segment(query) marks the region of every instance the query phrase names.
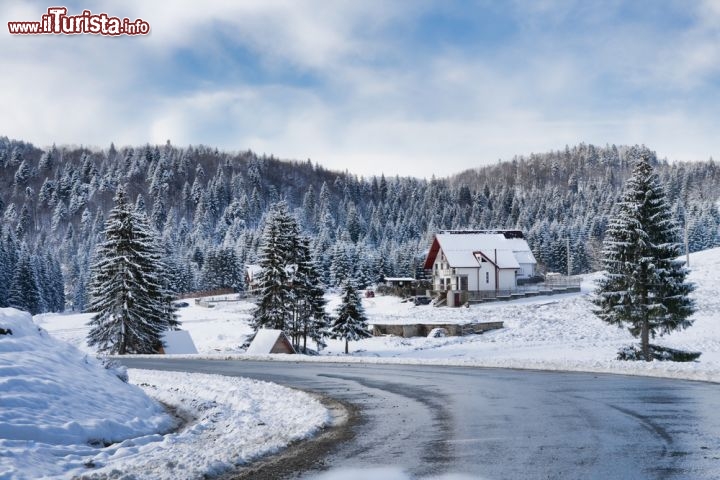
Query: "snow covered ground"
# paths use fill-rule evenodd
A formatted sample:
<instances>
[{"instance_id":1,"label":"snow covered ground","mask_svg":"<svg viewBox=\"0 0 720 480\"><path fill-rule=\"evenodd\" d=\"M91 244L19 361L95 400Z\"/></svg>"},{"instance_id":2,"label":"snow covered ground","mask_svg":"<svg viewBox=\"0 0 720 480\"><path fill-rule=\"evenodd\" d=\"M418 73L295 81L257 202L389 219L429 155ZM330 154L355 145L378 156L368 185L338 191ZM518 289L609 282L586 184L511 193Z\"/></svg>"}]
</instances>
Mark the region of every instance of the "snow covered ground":
<instances>
[{"instance_id":1,"label":"snow covered ground","mask_svg":"<svg viewBox=\"0 0 720 480\"><path fill-rule=\"evenodd\" d=\"M586 276L582 293L530 298L511 302L488 303L467 308L416 306L391 296L379 296L362 300L371 323L461 323L475 321L503 321L506 328L479 335L427 339L420 338L377 337L350 343L351 356L343 355L343 341L331 340L320 357L304 357L304 361L341 361L421 363L621 373L720 381L720 248L691 254L691 279L698 288L692 295L699 310L694 314L695 323L691 328L655 340L659 344L704 352L699 361L691 363L651 362L623 362L614 360L619 347L636 341L627 331L606 325L592 314L591 295L597 274ZM251 331L249 325L253 304L246 302L217 303L214 308L201 307L190 301L190 306L179 310L182 327L190 332L201 356L248 358L241 348ZM88 351L84 344L89 314L76 315L47 315L34 317L36 321L50 332ZM333 311L339 302L338 295L329 295L329 309ZM276 360L291 360L287 356L264 356Z\"/></svg>"},{"instance_id":2,"label":"snow covered ground","mask_svg":"<svg viewBox=\"0 0 720 480\"><path fill-rule=\"evenodd\" d=\"M37 328L29 314L12 309L0 309L0 328L12 330L12 335L0 335L0 479L68 478L82 476L97 478L117 478L120 471L125 478L150 479L201 478L205 475L219 473L281 448L294 440L307 437L329 420L327 410L310 395L265 382L220 376L134 370L129 371L130 384L122 382L113 371L104 368L93 358ZM159 402L175 407L182 420L168 414Z\"/></svg>"},{"instance_id":3,"label":"snow covered ground","mask_svg":"<svg viewBox=\"0 0 720 480\"><path fill-rule=\"evenodd\" d=\"M99 474L99 478L113 477L118 471L136 473L138 478L171 478L220 472L311 434L329 419L326 410L312 397L276 385L243 379L168 372L130 371L130 384L122 383L113 372L100 366L85 343L89 314L38 315L34 318L12 309L0 309L0 327L12 329L13 334L0 337L0 479ZM595 275L587 276L582 293L486 304L458 309L417 306L386 295L363 300L370 323L443 323L502 320L506 328L481 335L425 339L419 338L377 337L351 343L352 355L343 355L343 342L332 340L320 357L273 355L259 358L296 361L385 362L596 371L720 381L720 248L692 254L690 280L698 286L693 295L698 307L693 327L658 340L660 344L704 352L699 361L690 363L646 362L621 362L614 359L618 348L634 341L627 331L608 326L593 316L590 300ZM251 330L249 322L254 305L247 302L222 302L208 308L191 303L178 311L184 328L190 332L200 352L198 356L254 358L241 352ZM178 428L180 420L167 414L158 401L174 406L188 423ZM338 296L329 295L329 310L337 306Z\"/></svg>"}]
</instances>

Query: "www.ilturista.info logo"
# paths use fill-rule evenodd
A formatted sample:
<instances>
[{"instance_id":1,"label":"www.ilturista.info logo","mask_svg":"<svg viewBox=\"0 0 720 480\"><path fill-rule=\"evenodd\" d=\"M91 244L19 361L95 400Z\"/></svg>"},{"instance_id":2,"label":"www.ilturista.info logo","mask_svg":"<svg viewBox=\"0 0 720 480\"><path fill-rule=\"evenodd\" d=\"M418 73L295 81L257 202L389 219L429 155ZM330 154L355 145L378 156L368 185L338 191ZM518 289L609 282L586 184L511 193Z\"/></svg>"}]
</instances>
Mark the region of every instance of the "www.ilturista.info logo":
<instances>
[{"instance_id":1,"label":"www.ilturista.info logo","mask_svg":"<svg viewBox=\"0 0 720 480\"><path fill-rule=\"evenodd\" d=\"M121 18L110 16L106 13L94 14L89 10L85 10L79 15L67 15L67 7L51 7L47 9L47 14L42 15L41 21L18 21L8 22L8 29L10 34L25 35L54 34L90 34L114 36L125 35L147 35L150 31L150 24L141 19L131 20L127 18Z\"/></svg>"}]
</instances>

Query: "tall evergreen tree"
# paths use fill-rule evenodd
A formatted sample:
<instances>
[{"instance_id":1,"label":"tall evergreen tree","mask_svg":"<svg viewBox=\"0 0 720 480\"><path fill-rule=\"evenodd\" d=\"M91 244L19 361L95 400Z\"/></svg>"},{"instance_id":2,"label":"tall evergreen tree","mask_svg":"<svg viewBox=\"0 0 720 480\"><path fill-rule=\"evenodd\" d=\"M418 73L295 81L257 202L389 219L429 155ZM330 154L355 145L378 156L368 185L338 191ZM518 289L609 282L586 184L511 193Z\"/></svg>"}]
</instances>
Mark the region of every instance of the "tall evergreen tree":
<instances>
[{"instance_id":1,"label":"tall evergreen tree","mask_svg":"<svg viewBox=\"0 0 720 480\"><path fill-rule=\"evenodd\" d=\"M267 328L285 330L288 323L292 316L292 303L293 297L290 282L290 272L288 268L293 254L293 243L291 226L292 222L285 203L281 202L274 205L267 219L261 242L260 266L261 270L259 282L261 291L258 306L254 313L253 326L256 331L260 328Z\"/></svg>"},{"instance_id":2,"label":"tall evergreen tree","mask_svg":"<svg viewBox=\"0 0 720 480\"><path fill-rule=\"evenodd\" d=\"M10 263L10 254L8 253L6 245L0 230L0 285L9 285L12 280L12 276L13 272ZM6 288L0 288L0 308L8 307L8 296Z\"/></svg>"},{"instance_id":3,"label":"tall evergreen tree","mask_svg":"<svg viewBox=\"0 0 720 480\"><path fill-rule=\"evenodd\" d=\"M43 312L43 303L37 273L33 264L33 259L25 243L23 243L20 252L16 265L10 289L8 303L12 307L27 311L34 315Z\"/></svg>"},{"instance_id":4,"label":"tall evergreen tree","mask_svg":"<svg viewBox=\"0 0 720 480\"><path fill-rule=\"evenodd\" d=\"M640 337L644 360L651 361L649 338L692 326L690 317L694 311L693 301L687 297L694 287L686 281L687 271L682 260L676 260L681 253L678 230L671 216L671 211L659 182L647 158L643 156L639 158L632 174L625 187L625 191L615 216L611 221L604 243L604 263L607 273L599 283L595 303L597 307L596 314L603 320L618 327L626 326L635 337Z\"/></svg>"},{"instance_id":5,"label":"tall evergreen tree","mask_svg":"<svg viewBox=\"0 0 720 480\"><path fill-rule=\"evenodd\" d=\"M299 345L302 337L304 351L307 347L307 338L314 340L319 347L323 345L323 339L326 335L329 325L325 307L326 303L318 269L312 258L309 239L300 237L295 257L296 264L292 292L294 299L294 313L295 325L292 333L294 344Z\"/></svg>"},{"instance_id":6,"label":"tall evergreen tree","mask_svg":"<svg viewBox=\"0 0 720 480\"><path fill-rule=\"evenodd\" d=\"M341 304L337 311L337 316L334 320L332 326L332 335L336 338L345 340L345 354L349 353L348 341L355 341L372 336L368 329L367 321L361 301L361 298L356 287L352 281L347 281L343 284L342 291L342 297Z\"/></svg>"},{"instance_id":7,"label":"tall evergreen tree","mask_svg":"<svg viewBox=\"0 0 720 480\"><path fill-rule=\"evenodd\" d=\"M124 188L119 186L115 198L115 206L109 215L105 231L105 240L98 245L90 283L90 311L96 313L89 323L88 345L97 347L100 352L117 354L140 353L156 353L161 346L161 337L164 331L178 327L178 323L168 294L163 285L164 268L154 234L143 215L128 203Z\"/></svg>"}]
</instances>

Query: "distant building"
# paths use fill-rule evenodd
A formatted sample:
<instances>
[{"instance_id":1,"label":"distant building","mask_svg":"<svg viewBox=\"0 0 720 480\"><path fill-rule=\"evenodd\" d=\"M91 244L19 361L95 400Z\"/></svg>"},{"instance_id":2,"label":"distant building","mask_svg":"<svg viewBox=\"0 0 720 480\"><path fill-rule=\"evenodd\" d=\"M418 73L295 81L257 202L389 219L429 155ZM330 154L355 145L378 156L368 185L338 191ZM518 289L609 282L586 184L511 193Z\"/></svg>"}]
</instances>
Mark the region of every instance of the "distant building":
<instances>
[{"instance_id":1,"label":"distant building","mask_svg":"<svg viewBox=\"0 0 720 480\"><path fill-rule=\"evenodd\" d=\"M511 291L516 289L518 279L528 279L535 275L536 260L521 231L513 230L453 230L441 232L435 235L423 267L432 271L433 290L440 291L476 292L499 291Z\"/></svg>"},{"instance_id":2,"label":"distant building","mask_svg":"<svg viewBox=\"0 0 720 480\"><path fill-rule=\"evenodd\" d=\"M245 283L247 291L254 291L259 288L260 284L259 285L260 276L262 272L262 267L259 265L250 264L245 266Z\"/></svg>"},{"instance_id":3,"label":"distant building","mask_svg":"<svg viewBox=\"0 0 720 480\"><path fill-rule=\"evenodd\" d=\"M384 284L389 287L398 288L403 288L412 286L417 280L411 277L385 277L384 280Z\"/></svg>"}]
</instances>

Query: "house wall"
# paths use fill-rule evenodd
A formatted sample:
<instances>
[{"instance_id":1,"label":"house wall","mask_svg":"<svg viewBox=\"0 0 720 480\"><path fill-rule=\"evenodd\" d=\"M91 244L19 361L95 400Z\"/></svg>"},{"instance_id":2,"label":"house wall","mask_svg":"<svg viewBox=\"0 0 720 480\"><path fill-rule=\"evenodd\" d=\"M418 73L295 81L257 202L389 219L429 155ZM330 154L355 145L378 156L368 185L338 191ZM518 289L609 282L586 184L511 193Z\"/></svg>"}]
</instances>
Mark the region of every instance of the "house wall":
<instances>
[{"instance_id":1,"label":"house wall","mask_svg":"<svg viewBox=\"0 0 720 480\"><path fill-rule=\"evenodd\" d=\"M457 276L466 276L468 279L467 290L472 291L477 290L477 268L456 268L455 271ZM453 290L461 290L461 285L457 285L453 284Z\"/></svg>"},{"instance_id":2,"label":"house wall","mask_svg":"<svg viewBox=\"0 0 720 480\"><path fill-rule=\"evenodd\" d=\"M271 354L294 354L295 352L292 347L290 343L284 338L280 337L275 343L270 351Z\"/></svg>"},{"instance_id":3,"label":"house wall","mask_svg":"<svg viewBox=\"0 0 720 480\"><path fill-rule=\"evenodd\" d=\"M444 274L445 271L450 269L441 248L436 257L436 259L433 265L433 288L436 290L444 290L451 287L445 286L445 282L450 280L449 276Z\"/></svg>"},{"instance_id":4,"label":"house wall","mask_svg":"<svg viewBox=\"0 0 720 480\"><path fill-rule=\"evenodd\" d=\"M515 270L504 269L499 271L499 290L514 290L516 287L516 279Z\"/></svg>"},{"instance_id":5,"label":"house wall","mask_svg":"<svg viewBox=\"0 0 720 480\"><path fill-rule=\"evenodd\" d=\"M535 273L535 266L534 264L524 263L520 263L520 270L518 273L518 278L528 278L532 277Z\"/></svg>"},{"instance_id":6,"label":"house wall","mask_svg":"<svg viewBox=\"0 0 720 480\"><path fill-rule=\"evenodd\" d=\"M497 288L501 290L512 290L516 288L516 279L515 270L502 269L498 270L489 262L480 262L478 268L455 268L453 275L452 270L448 263L441 249L433 265L433 286L434 290L461 290L461 285L457 276L467 276L468 281L467 288L468 291L493 291ZM495 278L499 271L499 280L497 286Z\"/></svg>"},{"instance_id":7,"label":"house wall","mask_svg":"<svg viewBox=\"0 0 720 480\"><path fill-rule=\"evenodd\" d=\"M502 269L496 270L492 264L484 263L477 269L473 269L473 280L469 289L471 291L492 291L496 289L503 290L514 290L516 287L516 279L515 270L509 269ZM499 275L497 285L496 284L496 275Z\"/></svg>"}]
</instances>

